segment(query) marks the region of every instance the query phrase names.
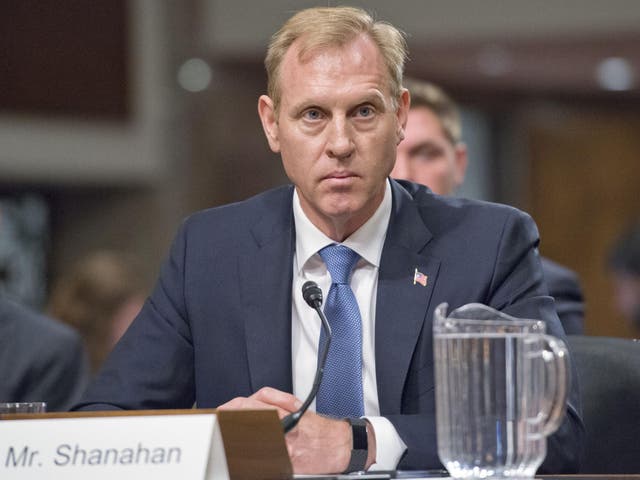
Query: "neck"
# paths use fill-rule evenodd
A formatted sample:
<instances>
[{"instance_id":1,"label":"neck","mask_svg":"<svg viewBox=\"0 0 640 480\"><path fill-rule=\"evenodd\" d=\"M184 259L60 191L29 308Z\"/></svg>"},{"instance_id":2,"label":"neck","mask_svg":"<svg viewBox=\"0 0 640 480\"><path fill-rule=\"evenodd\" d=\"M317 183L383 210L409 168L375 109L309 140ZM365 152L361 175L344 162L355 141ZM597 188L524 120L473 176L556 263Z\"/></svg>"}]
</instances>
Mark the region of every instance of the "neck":
<instances>
[{"instance_id":1,"label":"neck","mask_svg":"<svg viewBox=\"0 0 640 480\"><path fill-rule=\"evenodd\" d=\"M384 189L383 193L379 200L371 203L371 208L360 212L356 214L349 212L341 215L331 216L326 215L316 209L312 208L300 197L301 205L303 211L311 223L329 238L336 242L341 243L355 232L361 227L373 216L380 205L384 196Z\"/></svg>"},{"instance_id":2,"label":"neck","mask_svg":"<svg viewBox=\"0 0 640 480\"><path fill-rule=\"evenodd\" d=\"M336 242L341 243L365 223L364 221L354 225L349 225L349 221L342 222L335 219L330 219L333 221L327 222L323 225L316 225L323 233Z\"/></svg>"}]
</instances>

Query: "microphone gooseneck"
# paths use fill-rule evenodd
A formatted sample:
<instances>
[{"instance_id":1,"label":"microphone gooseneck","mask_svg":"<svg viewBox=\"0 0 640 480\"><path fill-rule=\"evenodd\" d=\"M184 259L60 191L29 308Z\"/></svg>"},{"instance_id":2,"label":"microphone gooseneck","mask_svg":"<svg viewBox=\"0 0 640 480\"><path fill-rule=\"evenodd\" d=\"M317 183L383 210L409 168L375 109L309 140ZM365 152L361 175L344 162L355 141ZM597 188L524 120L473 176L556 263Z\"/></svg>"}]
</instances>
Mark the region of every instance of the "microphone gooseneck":
<instances>
[{"instance_id":1,"label":"microphone gooseneck","mask_svg":"<svg viewBox=\"0 0 640 480\"><path fill-rule=\"evenodd\" d=\"M322 291L314 281L306 281L302 287L302 294L306 303L317 312L321 320L326 336L326 341L320 354L312 388L300 409L288 415L282 419L282 425L285 434L295 427L317 394L322 378L329 348L331 341L331 328L321 308L323 300Z\"/></svg>"}]
</instances>

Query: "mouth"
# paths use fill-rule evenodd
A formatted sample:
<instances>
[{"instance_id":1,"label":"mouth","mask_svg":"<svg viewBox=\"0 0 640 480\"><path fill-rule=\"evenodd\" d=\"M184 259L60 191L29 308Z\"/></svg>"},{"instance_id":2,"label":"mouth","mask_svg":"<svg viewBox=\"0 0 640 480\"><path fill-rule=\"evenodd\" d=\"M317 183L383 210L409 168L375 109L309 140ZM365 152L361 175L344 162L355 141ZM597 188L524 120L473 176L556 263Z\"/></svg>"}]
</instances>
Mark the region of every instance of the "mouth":
<instances>
[{"instance_id":1,"label":"mouth","mask_svg":"<svg viewBox=\"0 0 640 480\"><path fill-rule=\"evenodd\" d=\"M323 180L338 181L345 181L353 179L357 177L356 173L350 172L332 172L324 177Z\"/></svg>"}]
</instances>

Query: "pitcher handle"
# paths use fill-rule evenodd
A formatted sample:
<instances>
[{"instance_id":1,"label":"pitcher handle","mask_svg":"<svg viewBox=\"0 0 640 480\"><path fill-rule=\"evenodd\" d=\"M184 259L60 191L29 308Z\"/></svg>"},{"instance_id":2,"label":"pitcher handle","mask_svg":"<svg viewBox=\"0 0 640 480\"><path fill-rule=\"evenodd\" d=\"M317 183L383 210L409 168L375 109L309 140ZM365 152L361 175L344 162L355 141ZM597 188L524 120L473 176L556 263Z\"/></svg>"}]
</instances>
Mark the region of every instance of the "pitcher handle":
<instances>
[{"instance_id":1,"label":"pitcher handle","mask_svg":"<svg viewBox=\"0 0 640 480\"><path fill-rule=\"evenodd\" d=\"M548 335L541 335L548 349L542 351L542 358L545 363L545 368L549 382L545 382L546 386L545 398L552 398L551 406L548 412L545 412L547 417L542 430L543 436L548 436L558 429L563 420L566 409L566 405L569 389L570 374L569 361L569 352L564 342L558 338Z\"/></svg>"}]
</instances>

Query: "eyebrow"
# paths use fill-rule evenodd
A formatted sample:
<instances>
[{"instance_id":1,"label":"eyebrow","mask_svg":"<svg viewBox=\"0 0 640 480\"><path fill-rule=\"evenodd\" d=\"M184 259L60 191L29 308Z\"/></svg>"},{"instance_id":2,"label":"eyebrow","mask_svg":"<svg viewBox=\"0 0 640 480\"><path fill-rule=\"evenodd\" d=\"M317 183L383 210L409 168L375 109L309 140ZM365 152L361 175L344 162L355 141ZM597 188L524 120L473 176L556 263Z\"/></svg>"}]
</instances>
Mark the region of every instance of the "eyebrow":
<instances>
[{"instance_id":1,"label":"eyebrow","mask_svg":"<svg viewBox=\"0 0 640 480\"><path fill-rule=\"evenodd\" d=\"M376 105L380 105L386 109L387 105L384 94L380 91L376 89L375 91L368 94L364 97L362 101L356 103L355 106L364 104L369 103Z\"/></svg>"},{"instance_id":2,"label":"eyebrow","mask_svg":"<svg viewBox=\"0 0 640 480\"><path fill-rule=\"evenodd\" d=\"M360 97L353 97L357 100L349 103L352 105L348 107L348 111L361 105L368 104L374 105L386 112L387 106L384 94L380 91L376 89L375 91L366 93L366 94ZM324 101L317 101L317 99L306 99L296 104L292 105L288 111L292 112L296 115L310 108L317 108L321 110L329 110L323 106Z\"/></svg>"},{"instance_id":3,"label":"eyebrow","mask_svg":"<svg viewBox=\"0 0 640 480\"><path fill-rule=\"evenodd\" d=\"M429 149L440 151L444 150L440 145L430 140L425 140L413 146L409 149L409 154L413 154L417 153L422 150Z\"/></svg>"}]
</instances>

